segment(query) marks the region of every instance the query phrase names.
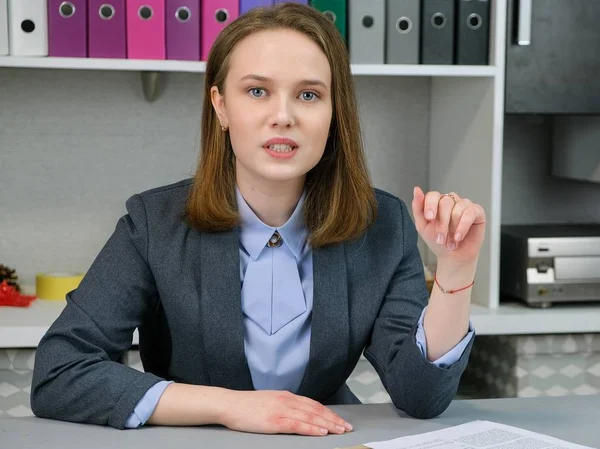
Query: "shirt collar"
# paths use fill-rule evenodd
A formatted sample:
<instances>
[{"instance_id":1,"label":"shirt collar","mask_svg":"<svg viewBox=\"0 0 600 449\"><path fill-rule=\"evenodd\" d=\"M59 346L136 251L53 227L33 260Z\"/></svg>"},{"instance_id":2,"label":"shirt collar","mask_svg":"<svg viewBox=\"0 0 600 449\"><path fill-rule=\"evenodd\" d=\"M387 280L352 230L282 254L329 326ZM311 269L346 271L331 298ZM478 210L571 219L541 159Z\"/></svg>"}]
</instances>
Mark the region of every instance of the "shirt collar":
<instances>
[{"instance_id":1,"label":"shirt collar","mask_svg":"<svg viewBox=\"0 0 600 449\"><path fill-rule=\"evenodd\" d=\"M242 224L240 234L240 241L253 260L257 259L275 231L278 231L284 242L290 249L297 260L299 260L306 241L307 233L304 223L303 208L306 192L303 192L297 204L293 213L286 223L280 227L272 227L267 225L259 219L247 203L236 185L236 193L238 208Z\"/></svg>"}]
</instances>

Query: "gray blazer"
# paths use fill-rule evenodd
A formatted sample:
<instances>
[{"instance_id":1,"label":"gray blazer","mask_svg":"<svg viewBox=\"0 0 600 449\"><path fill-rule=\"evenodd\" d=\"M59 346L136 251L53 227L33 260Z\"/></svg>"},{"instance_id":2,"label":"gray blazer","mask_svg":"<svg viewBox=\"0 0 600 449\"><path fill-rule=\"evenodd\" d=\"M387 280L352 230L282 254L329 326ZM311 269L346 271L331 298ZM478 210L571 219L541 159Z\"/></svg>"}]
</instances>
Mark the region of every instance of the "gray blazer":
<instances>
[{"instance_id":1,"label":"gray blazer","mask_svg":"<svg viewBox=\"0 0 600 449\"><path fill-rule=\"evenodd\" d=\"M238 390L254 389L245 356L239 266L239 230L217 233L201 233L189 227L181 218L192 180L186 180L132 196L126 201L127 214L118 221L115 230L94 261L79 287L68 294L66 307L41 340L36 353L31 393L31 407L36 416L124 428L127 418L146 391L162 378L190 384L217 386ZM377 190L378 219L359 239L313 251L314 281L314 300L309 362L298 393L326 404L359 403L345 383L363 352L378 373L395 406L411 416L426 418L440 415L452 401L471 349L472 340L458 362L449 368L438 368L424 357L415 343L416 322L428 300L421 258L417 248L417 233L405 204L393 195ZM145 374L118 362L121 355L130 348L134 329L139 328L139 346Z\"/></svg>"}]
</instances>

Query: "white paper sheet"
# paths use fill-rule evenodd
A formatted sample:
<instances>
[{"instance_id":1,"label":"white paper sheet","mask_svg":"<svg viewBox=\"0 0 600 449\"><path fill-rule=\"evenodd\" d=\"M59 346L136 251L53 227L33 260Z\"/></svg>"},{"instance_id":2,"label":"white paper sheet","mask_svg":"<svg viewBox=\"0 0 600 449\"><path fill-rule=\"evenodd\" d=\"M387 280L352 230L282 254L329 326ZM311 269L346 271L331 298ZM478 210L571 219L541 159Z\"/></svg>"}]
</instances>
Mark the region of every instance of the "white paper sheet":
<instances>
[{"instance_id":1,"label":"white paper sheet","mask_svg":"<svg viewBox=\"0 0 600 449\"><path fill-rule=\"evenodd\" d=\"M394 439L393 440L367 443L363 446L374 449L598 449L571 443L544 435L518 428L488 421L479 420L436 431Z\"/></svg>"}]
</instances>

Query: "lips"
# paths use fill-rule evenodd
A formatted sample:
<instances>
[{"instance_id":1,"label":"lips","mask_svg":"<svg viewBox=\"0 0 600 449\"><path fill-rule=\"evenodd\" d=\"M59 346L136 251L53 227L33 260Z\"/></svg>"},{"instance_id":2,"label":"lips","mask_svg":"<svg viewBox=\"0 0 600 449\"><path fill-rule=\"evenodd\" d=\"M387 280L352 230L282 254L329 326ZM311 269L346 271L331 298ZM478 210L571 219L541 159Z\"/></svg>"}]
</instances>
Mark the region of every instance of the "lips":
<instances>
[{"instance_id":1,"label":"lips","mask_svg":"<svg viewBox=\"0 0 600 449\"><path fill-rule=\"evenodd\" d=\"M273 138L264 143L264 148L268 149L273 146L276 145L285 145L290 146L292 150L297 148L299 146L298 145L294 140L286 138Z\"/></svg>"}]
</instances>

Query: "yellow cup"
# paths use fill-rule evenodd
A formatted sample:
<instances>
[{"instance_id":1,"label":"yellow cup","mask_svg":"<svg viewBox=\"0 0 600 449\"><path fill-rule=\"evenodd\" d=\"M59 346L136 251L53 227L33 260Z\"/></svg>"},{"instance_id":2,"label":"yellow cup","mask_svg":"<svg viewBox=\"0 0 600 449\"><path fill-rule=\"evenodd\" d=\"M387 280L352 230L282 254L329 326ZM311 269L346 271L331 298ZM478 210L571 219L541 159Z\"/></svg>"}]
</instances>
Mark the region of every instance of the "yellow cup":
<instances>
[{"instance_id":1,"label":"yellow cup","mask_svg":"<svg viewBox=\"0 0 600 449\"><path fill-rule=\"evenodd\" d=\"M39 299L58 300L65 300L67 293L77 288L83 278L83 274L71 272L52 272L48 273L38 273L36 276L36 295Z\"/></svg>"}]
</instances>

